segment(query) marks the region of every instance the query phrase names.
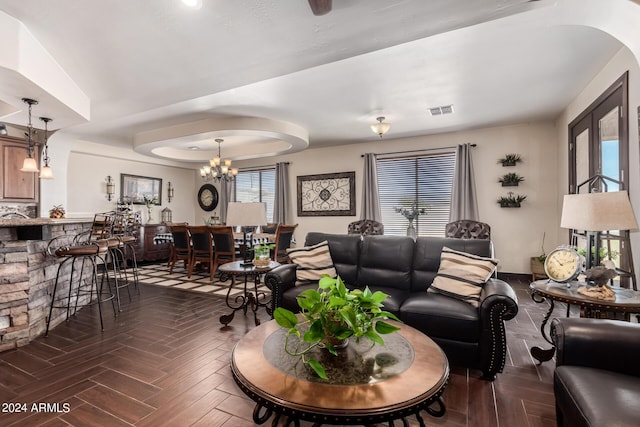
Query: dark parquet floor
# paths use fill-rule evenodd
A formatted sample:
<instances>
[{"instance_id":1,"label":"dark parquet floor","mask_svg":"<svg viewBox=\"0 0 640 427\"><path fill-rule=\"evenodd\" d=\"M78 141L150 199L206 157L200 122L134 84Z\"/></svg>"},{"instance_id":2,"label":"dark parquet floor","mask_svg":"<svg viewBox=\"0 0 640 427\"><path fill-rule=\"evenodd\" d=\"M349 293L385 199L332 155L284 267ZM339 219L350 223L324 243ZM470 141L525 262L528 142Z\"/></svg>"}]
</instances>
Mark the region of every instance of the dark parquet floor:
<instances>
[{"instance_id":1,"label":"dark parquet floor","mask_svg":"<svg viewBox=\"0 0 640 427\"><path fill-rule=\"evenodd\" d=\"M229 367L230 352L236 342L249 330L255 327L251 316L237 315L229 327L222 327L218 319L227 309L221 296L141 284L141 293L130 302L125 298L122 312L115 318L106 310L104 333L100 333L96 306L82 309L75 318L56 327L48 337L40 337L24 347L0 354L0 400L3 404L0 425L41 426L217 426L232 427L253 426L252 417L253 405L233 382ZM510 280L519 297L520 311L516 318L507 323L509 352L505 369L494 382L481 381L479 372L453 366L450 381L444 395L448 413L441 419L425 417L426 425L460 426L555 426L552 380L554 360L537 366L529 354L529 347L544 344L538 329L547 305L532 303L528 293L528 281ZM556 316L563 316L565 307L557 303ZM259 316L264 322L270 318L263 310ZM16 412L16 403L24 412ZM409 424L418 425L414 418Z\"/></svg>"}]
</instances>

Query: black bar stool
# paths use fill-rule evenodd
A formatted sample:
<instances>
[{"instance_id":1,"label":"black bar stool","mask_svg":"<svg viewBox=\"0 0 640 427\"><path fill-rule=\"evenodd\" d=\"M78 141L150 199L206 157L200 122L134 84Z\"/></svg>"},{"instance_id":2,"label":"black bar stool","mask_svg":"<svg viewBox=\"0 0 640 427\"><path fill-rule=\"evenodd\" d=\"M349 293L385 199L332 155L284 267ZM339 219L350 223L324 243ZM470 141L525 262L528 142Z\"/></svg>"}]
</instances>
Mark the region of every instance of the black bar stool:
<instances>
[{"instance_id":1,"label":"black bar stool","mask_svg":"<svg viewBox=\"0 0 640 427\"><path fill-rule=\"evenodd\" d=\"M103 282L98 286L96 258L102 258L103 262L108 249L107 241L97 241L86 244L56 247L56 239L52 239L47 248L48 253L59 258L64 258L58 267L53 289L51 293L51 301L45 334L48 335L54 309L66 309L66 320L68 321L71 314L76 315L78 303L82 296L88 295L88 304L92 304L94 289L100 317L101 330L105 330L102 315L102 302L111 300L115 316L116 310L113 301L114 296L111 292L109 283L105 291ZM65 270L67 263L71 263L68 294L58 297L57 292L61 274ZM84 270L87 260L91 266L91 274L90 283L86 282ZM77 281L75 292L76 298L72 314L71 307L74 288L74 281Z\"/></svg>"}]
</instances>

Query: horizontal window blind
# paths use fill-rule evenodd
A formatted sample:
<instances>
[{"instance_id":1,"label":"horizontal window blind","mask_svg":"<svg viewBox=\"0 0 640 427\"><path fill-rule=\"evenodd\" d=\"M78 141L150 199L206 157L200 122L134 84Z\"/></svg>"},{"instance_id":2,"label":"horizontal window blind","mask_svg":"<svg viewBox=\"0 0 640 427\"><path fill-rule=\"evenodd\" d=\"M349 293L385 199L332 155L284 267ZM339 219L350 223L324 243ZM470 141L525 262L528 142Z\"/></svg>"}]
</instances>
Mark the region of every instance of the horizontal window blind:
<instances>
[{"instance_id":1,"label":"horizontal window blind","mask_svg":"<svg viewBox=\"0 0 640 427\"><path fill-rule=\"evenodd\" d=\"M409 222L402 214L396 212L394 208L411 208L416 202L418 207L427 209L426 215L421 215L413 222L418 236L444 236L445 227L449 220L451 195L455 163L455 152L448 152L429 155L395 158L377 159L377 167L379 194L382 218L385 229L385 234L394 235L405 235Z\"/></svg>"},{"instance_id":2,"label":"horizontal window blind","mask_svg":"<svg viewBox=\"0 0 640 427\"><path fill-rule=\"evenodd\" d=\"M263 202L266 206L267 222L273 222L273 211L275 199L275 169L263 169L257 170L240 171L236 177L236 181L235 186L236 196L235 200L239 202Z\"/></svg>"}]
</instances>

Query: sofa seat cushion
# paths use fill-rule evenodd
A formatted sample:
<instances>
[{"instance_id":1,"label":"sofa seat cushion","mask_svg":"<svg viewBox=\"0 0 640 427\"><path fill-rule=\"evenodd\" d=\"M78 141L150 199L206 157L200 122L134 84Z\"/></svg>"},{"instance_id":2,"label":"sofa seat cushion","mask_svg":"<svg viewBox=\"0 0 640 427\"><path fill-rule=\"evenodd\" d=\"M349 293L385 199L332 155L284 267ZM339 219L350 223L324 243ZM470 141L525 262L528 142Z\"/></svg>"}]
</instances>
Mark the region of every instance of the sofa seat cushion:
<instances>
[{"instance_id":1,"label":"sofa seat cushion","mask_svg":"<svg viewBox=\"0 0 640 427\"><path fill-rule=\"evenodd\" d=\"M400 309L400 320L431 337L454 338L459 341L474 343L479 341L480 337L481 326L477 308L459 300L435 293L413 292L410 297L404 301Z\"/></svg>"},{"instance_id":2,"label":"sofa seat cushion","mask_svg":"<svg viewBox=\"0 0 640 427\"><path fill-rule=\"evenodd\" d=\"M640 378L632 376L599 369L568 365L561 365L556 368L554 375L554 389L558 406L562 412L565 425L578 426L606 426L629 427L638 425L640 418ZM616 363L614 354L610 363Z\"/></svg>"},{"instance_id":3,"label":"sofa seat cushion","mask_svg":"<svg viewBox=\"0 0 640 427\"><path fill-rule=\"evenodd\" d=\"M318 290L318 282L315 283L303 284L289 289L284 292L282 296L282 300L280 306L289 310L295 313L299 312L300 310L296 297L301 293L309 289Z\"/></svg>"}]
</instances>

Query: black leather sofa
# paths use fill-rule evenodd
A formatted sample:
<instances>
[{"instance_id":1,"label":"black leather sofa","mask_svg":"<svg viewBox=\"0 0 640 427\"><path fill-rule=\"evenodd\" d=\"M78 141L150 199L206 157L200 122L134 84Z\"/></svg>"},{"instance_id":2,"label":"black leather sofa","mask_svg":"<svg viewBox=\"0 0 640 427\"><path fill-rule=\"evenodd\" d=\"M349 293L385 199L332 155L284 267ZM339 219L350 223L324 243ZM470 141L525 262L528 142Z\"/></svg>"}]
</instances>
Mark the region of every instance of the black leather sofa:
<instances>
[{"instance_id":1,"label":"black leather sofa","mask_svg":"<svg viewBox=\"0 0 640 427\"><path fill-rule=\"evenodd\" d=\"M551 332L557 351L554 378L554 387L557 423L558 427L603 426L628 427L640 425L640 364L638 358L640 351L640 325L620 321L578 318L562 318L552 320Z\"/></svg>"},{"instance_id":2,"label":"black leather sofa","mask_svg":"<svg viewBox=\"0 0 640 427\"><path fill-rule=\"evenodd\" d=\"M411 237L388 236L369 236L328 234L312 232L307 235L305 247L327 240L332 258L338 274L350 288L363 288L367 285L373 291L381 290L390 296L385 302L385 309L394 313L405 323L423 332L441 346L451 362L483 371L483 377L492 380L504 367L506 351L506 339L504 321L513 318L518 312L517 298L512 288L504 281L491 278L483 287L478 308L460 300L427 291L438 270L442 248L446 246L452 249L487 257L492 255L491 241L427 237L419 237L415 242ZM284 307L295 312L299 311L296 296L305 289L316 288L317 284L294 286L296 279L296 264L281 265L265 275L265 283L273 291L272 308Z\"/></svg>"}]
</instances>

